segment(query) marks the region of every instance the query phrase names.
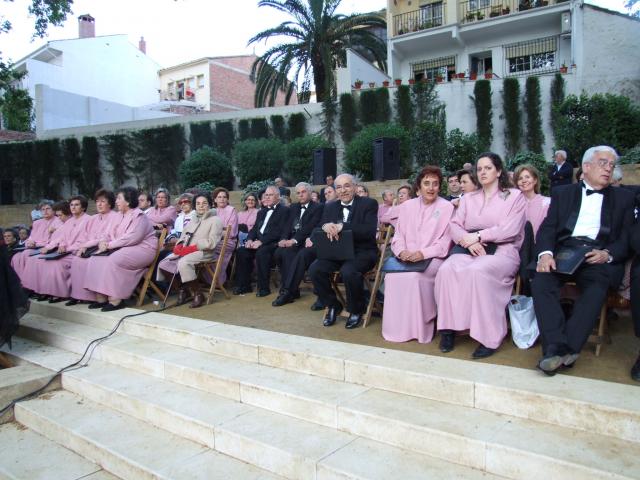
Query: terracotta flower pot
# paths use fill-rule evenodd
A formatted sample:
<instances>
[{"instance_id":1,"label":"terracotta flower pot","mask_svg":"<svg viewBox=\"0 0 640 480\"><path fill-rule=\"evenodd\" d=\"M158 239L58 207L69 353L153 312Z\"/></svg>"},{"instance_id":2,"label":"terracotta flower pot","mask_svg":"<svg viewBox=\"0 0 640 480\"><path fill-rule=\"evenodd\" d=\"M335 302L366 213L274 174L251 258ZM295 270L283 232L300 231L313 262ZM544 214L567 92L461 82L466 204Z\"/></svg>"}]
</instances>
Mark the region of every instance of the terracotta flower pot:
<instances>
[{"instance_id":1,"label":"terracotta flower pot","mask_svg":"<svg viewBox=\"0 0 640 480\"><path fill-rule=\"evenodd\" d=\"M400 86L402 84L402 80L400 79L395 79L394 82L396 86Z\"/></svg>"},{"instance_id":2,"label":"terracotta flower pot","mask_svg":"<svg viewBox=\"0 0 640 480\"><path fill-rule=\"evenodd\" d=\"M383 87L389 87L390 83L389 81L383 81L382 84L383 82Z\"/></svg>"}]
</instances>

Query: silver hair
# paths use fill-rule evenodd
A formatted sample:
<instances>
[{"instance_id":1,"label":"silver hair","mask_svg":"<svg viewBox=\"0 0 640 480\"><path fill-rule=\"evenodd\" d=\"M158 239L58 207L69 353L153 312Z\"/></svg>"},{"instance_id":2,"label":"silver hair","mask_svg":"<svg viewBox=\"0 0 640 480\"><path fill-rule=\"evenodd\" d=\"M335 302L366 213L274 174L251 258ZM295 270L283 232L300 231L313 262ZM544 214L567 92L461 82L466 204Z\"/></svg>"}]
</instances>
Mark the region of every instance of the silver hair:
<instances>
[{"instance_id":1,"label":"silver hair","mask_svg":"<svg viewBox=\"0 0 640 480\"><path fill-rule=\"evenodd\" d=\"M39 210L43 207L48 205L49 206L53 206L54 202L52 200L46 199L42 199L37 206L38 211Z\"/></svg>"},{"instance_id":2,"label":"silver hair","mask_svg":"<svg viewBox=\"0 0 640 480\"><path fill-rule=\"evenodd\" d=\"M183 200L188 200L193 203L194 197L194 195L190 193L184 193L180 195L178 199L178 203Z\"/></svg>"},{"instance_id":3,"label":"silver hair","mask_svg":"<svg viewBox=\"0 0 640 480\"><path fill-rule=\"evenodd\" d=\"M311 192L313 189L311 185L309 183L305 182L300 182L294 187L297 191L298 188L302 188L309 192Z\"/></svg>"},{"instance_id":4,"label":"silver hair","mask_svg":"<svg viewBox=\"0 0 640 480\"><path fill-rule=\"evenodd\" d=\"M590 163L597 152L607 152L613 154L615 160L617 163L619 156L615 149L609 146L602 145L598 146L592 147L586 150L583 156L581 165L583 166L588 163Z\"/></svg>"},{"instance_id":5,"label":"silver hair","mask_svg":"<svg viewBox=\"0 0 640 480\"><path fill-rule=\"evenodd\" d=\"M612 181L615 182L619 182L621 181L623 177L623 173L621 167L617 164L613 171L612 176Z\"/></svg>"},{"instance_id":6,"label":"silver hair","mask_svg":"<svg viewBox=\"0 0 640 480\"><path fill-rule=\"evenodd\" d=\"M567 152L563 150L558 150L554 152L554 157L558 155L561 155L565 161L567 158Z\"/></svg>"},{"instance_id":7,"label":"silver hair","mask_svg":"<svg viewBox=\"0 0 640 480\"><path fill-rule=\"evenodd\" d=\"M350 180L351 184L352 182L355 186L356 182L354 176L348 173L340 173L335 179L336 182L340 177L346 177Z\"/></svg>"},{"instance_id":8,"label":"silver hair","mask_svg":"<svg viewBox=\"0 0 640 480\"><path fill-rule=\"evenodd\" d=\"M383 190L381 195L384 200L386 194L389 193L394 194L396 193L392 190L390 189L387 189Z\"/></svg>"},{"instance_id":9,"label":"silver hair","mask_svg":"<svg viewBox=\"0 0 640 480\"><path fill-rule=\"evenodd\" d=\"M280 196L280 191L278 187L274 185L270 185L265 188L265 192L270 189L274 191L278 199Z\"/></svg>"}]
</instances>

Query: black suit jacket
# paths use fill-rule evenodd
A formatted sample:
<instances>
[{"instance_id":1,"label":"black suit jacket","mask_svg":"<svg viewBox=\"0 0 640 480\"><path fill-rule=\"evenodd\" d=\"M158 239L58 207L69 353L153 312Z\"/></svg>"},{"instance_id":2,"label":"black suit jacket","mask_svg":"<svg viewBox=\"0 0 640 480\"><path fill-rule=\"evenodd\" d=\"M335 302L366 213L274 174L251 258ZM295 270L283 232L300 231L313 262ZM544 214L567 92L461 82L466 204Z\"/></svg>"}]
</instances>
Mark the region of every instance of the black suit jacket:
<instances>
[{"instance_id":1,"label":"black suit jacket","mask_svg":"<svg viewBox=\"0 0 640 480\"><path fill-rule=\"evenodd\" d=\"M634 199L633 194L625 189L609 187L605 190L601 213L601 226L597 239L601 247L608 250L614 259L612 263L620 263L625 261L629 254L629 230L634 222ZM570 237L575 227L579 214L582 198L582 182L559 187L552 191L550 204L547 215L536 234L536 256L545 251L555 251L557 246Z\"/></svg>"},{"instance_id":2,"label":"black suit jacket","mask_svg":"<svg viewBox=\"0 0 640 480\"><path fill-rule=\"evenodd\" d=\"M275 210L271 216L263 234L259 233L263 225L268 209L263 207L258 213L256 219L256 223L249 233L247 239L252 241L259 240L265 245L276 243L280 240L284 228L289 214L289 208L281 204L277 204Z\"/></svg>"},{"instance_id":3,"label":"black suit jacket","mask_svg":"<svg viewBox=\"0 0 640 480\"><path fill-rule=\"evenodd\" d=\"M343 230L352 230L354 239L354 248L356 253L360 250L376 250L377 246L376 239L378 202L368 197L361 197L355 196L353 200L352 208L348 222L343 224ZM321 226L327 223L343 223L343 210L341 200L336 201L325 204L323 214L320 223Z\"/></svg>"},{"instance_id":4,"label":"black suit jacket","mask_svg":"<svg viewBox=\"0 0 640 480\"><path fill-rule=\"evenodd\" d=\"M311 236L311 232L318 226L322 215L323 205L312 202L309 202L306 211L300 220L301 204L299 203L294 204L289 207L289 215L285 227L282 232L281 240L295 239L299 246L304 246L305 240ZM299 228L296 232L295 228L299 221Z\"/></svg>"},{"instance_id":5,"label":"black suit jacket","mask_svg":"<svg viewBox=\"0 0 640 480\"><path fill-rule=\"evenodd\" d=\"M549 177L551 184L551 188L561 185L568 185L572 183L573 171L573 167L568 163L570 162L565 161L558 171L557 164L554 163L551 167L549 171Z\"/></svg>"}]
</instances>

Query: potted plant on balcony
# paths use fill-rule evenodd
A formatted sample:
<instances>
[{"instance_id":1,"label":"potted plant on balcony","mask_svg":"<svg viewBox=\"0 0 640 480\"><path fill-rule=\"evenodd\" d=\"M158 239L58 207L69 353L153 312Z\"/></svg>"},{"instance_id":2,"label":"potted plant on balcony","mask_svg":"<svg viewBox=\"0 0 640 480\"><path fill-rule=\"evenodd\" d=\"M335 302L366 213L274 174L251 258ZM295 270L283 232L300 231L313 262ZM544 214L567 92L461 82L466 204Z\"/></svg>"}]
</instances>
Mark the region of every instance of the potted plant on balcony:
<instances>
[{"instance_id":1,"label":"potted plant on balcony","mask_svg":"<svg viewBox=\"0 0 640 480\"><path fill-rule=\"evenodd\" d=\"M388 80L384 80L383 83L382 81L383 87L389 87L390 83Z\"/></svg>"},{"instance_id":2,"label":"potted plant on balcony","mask_svg":"<svg viewBox=\"0 0 640 480\"><path fill-rule=\"evenodd\" d=\"M354 83L355 90L356 89L361 89L362 85L363 85L363 81L359 79L355 79L357 80Z\"/></svg>"},{"instance_id":3,"label":"potted plant on balcony","mask_svg":"<svg viewBox=\"0 0 640 480\"><path fill-rule=\"evenodd\" d=\"M506 15L510 13L510 8L508 5L502 9L502 15Z\"/></svg>"},{"instance_id":4,"label":"potted plant on balcony","mask_svg":"<svg viewBox=\"0 0 640 480\"><path fill-rule=\"evenodd\" d=\"M568 68L564 62L563 63L559 69L561 74L566 74L568 72Z\"/></svg>"},{"instance_id":5,"label":"potted plant on balcony","mask_svg":"<svg viewBox=\"0 0 640 480\"><path fill-rule=\"evenodd\" d=\"M457 78L459 79L463 79L465 78L465 74L464 72L461 72L457 73Z\"/></svg>"},{"instance_id":6,"label":"potted plant on balcony","mask_svg":"<svg viewBox=\"0 0 640 480\"><path fill-rule=\"evenodd\" d=\"M469 76L469 78L472 82L473 81L477 80L477 72L471 72Z\"/></svg>"},{"instance_id":7,"label":"potted plant on balcony","mask_svg":"<svg viewBox=\"0 0 640 480\"><path fill-rule=\"evenodd\" d=\"M436 82L438 83L442 83L444 80L444 78L442 76L438 75L434 78L436 78Z\"/></svg>"},{"instance_id":8,"label":"potted plant on balcony","mask_svg":"<svg viewBox=\"0 0 640 480\"><path fill-rule=\"evenodd\" d=\"M484 19L485 17L483 13L479 11L476 14L476 19L479 21Z\"/></svg>"},{"instance_id":9,"label":"potted plant on balcony","mask_svg":"<svg viewBox=\"0 0 640 480\"><path fill-rule=\"evenodd\" d=\"M487 71L484 75L484 78L487 79L492 79L493 77L493 75L491 71Z\"/></svg>"},{"instance_id":10,"label":"potted plant on balcony","mask_svg":"<svg viewBox=\"0 0 640 480\"><path fill-rule=\"evenodd\" d=\"M416 81L415 78L410 78L408 81L409 85L414 85Z\"/></svg>"},{"instance_id":11,"label":"potted plant on balcony","mask_svg":"<svg viewBox=\"0 0 640 480\"><path fill-rule=\"evenodd\" d=\"M467 12L466 17L465 16L466 21L470 22L475 20L476 18L476 13L474 12Z\"/></svg>"},{"instance_id":12,"label":"potted plant on balcony","mask_svg":"<svg viewBox=\"0 0 640 480\"><path fill-rule=\"evenodd\" d=\"M396 78L395 80L394 78L394 82L396 86L400 86L402 83L402 79L400 78Z\"/></svg>"},{"instance_id":13,"label":"potted plant on balcony","mask_svg":"<svg viewBox=\"0 0 640 480\"><path fill-rule=\"evenodd\" d=\"M376 82L369 82L368 84L369 88L375 88Z\"/></svg>"}]
</instances>

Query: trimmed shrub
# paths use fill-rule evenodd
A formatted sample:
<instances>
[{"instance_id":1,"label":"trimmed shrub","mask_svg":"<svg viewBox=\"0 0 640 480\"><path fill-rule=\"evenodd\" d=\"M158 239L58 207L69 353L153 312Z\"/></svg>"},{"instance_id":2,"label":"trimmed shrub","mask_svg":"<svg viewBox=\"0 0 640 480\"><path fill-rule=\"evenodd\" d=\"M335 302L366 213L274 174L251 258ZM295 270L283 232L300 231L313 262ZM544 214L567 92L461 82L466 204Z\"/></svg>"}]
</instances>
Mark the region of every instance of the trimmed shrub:
<instances>
[{"instance_id":1,"label":"trimmed shrub","mask_svg":"<svg viewBox=\"0 0 640 480\"><path fill-rule=\"evenodd\" d=\"M520 150L522 130L522 122L520 104L520 86L518 78L506 78L503 82L503 113L505 120L505 130L504 134L505 140L505 148L507 158L511 158Z\"/></svg>"},{"instance_id":2,"label":"trimmed shrub","mask_svg":"<svg viewBox=\"0 0 640 480\"><path fill-rule=\"evenodd\" d=\"M402 85L397 87L395 95L396 122L407 129L411 129L414 124L414 109L412 100L410 87L406 85Z\"/></svg>"},{"instance_id":3,"label":"trimmed shrub","mask_svg":"<svg viewBox=\"0 0 640 480\"><path fill-rule=\"evenodd\" d=\"M551 111L550 120L551 129L554 135L554 139L555 139L558 126L558 121L560 114L559 109L565 98L565 84L564 75L557 73L552 81L550 89L550 99L551 97L550 107Z\"/></svg>"},{"instance_id":4,"label":"trimmed shrub","mask_svg":"<svg viewBox=\"0 0 640 480\"><path fill-rule=\"evenodd\" d=\"M264 191L269 185L274 185L274 181L271 179L266 180L261 180L253 182L245 186L243 193L243 200L248 193L253 193L259 196L260 192Z\"/></svg>"},{"instance_id":5,"label":"trimmed shrub","mask_svg":"<svg viewBox=\"0 0 640 480\"><path fill-rule=\"evenodd\" d=\"M339 125L342 138L345 145L351 141L358 130L356 102L352 94L348 93L340 94L339 102L340 106Z\"/></svg>"},{"instance_id":6,"label":"trimmed shrub","mask_svg":"<svg viewBox=\"0 0 640 480\"><path fill-rule=\"evenodd\" d=\"M176 189L178 167L184 159L185 151L185 138L183 125L173 125L135 131L131 133L132 147L132 157L130 163L131 171L136 179L138 186L151 191L161 186L171 189Z\"/></svg>"},{"instance_id":7,"label":"trimmed shrub","mask_svg":"<svg viewBox=\"0 0 640 480\"><path fill-rule=\"evenodd\" d=\"M55 200L59 199L62 189L63 177L64 173L61 167L61 158L60 143L58 139L51 139L49 140L40 140L33 142L33 163L30 165L24 165L24 168L29 170L33 179L32 184L32 195L35 199L44 197Z\"/></svg>"},{"instance_id":8,"label":"trimmed shrub","mask_svg":"<svg viewBox=\"0 0 640 480\"><path fill-rule=\"evenodd\" d=\"M74 189L79 192L84 191L84 182L80 152L80 144L75 136L74 137L66 138L61 141L61 156L62 162L66 170L66 175L69 180L71 189Z\"/></svg>"},{"instance_id":9,"label":"trimmed shrub","mask_svg":"<svg viewBox=\"0 0 640 480\"><path fill-rule=\"evenodd\" d=\"M128 136L123 134L115 134L101 137L105 158L110 166L108 172L112 178L112 182L115 188L124 184L130 177L127 159L131 149L130 141Z\"/></svg>"},{"instance_id":10,"label":"trimmed shrub","mask_svg":"<svg viewBox=\"0 0 640 480\"><path fill-rule=\"evenodd\" d=\"M411 137L411 146L414 159L417 166L434 165L443 166L447 156L446 127L442 123L430 121L424 121L415 125Z\"/></svg>"},{"instance_id":11,"label":"trimmed shrub","mask_svg":"<svg viewBox=\"0 0 640 480\"><path fill-rule=\"evenodd\" d=\"M434 82L417 82L412 88L415 105L415 122L428 121L435 121L444 123L444 105L438 100L438 96Z\"/></svg>"},{"instance_id":12,"label":"trimmed shrub","mask_svg":"<svg viewBox=\"0 0 640 480\"><path fill-rule=\"evenodd\" d=\"M232 122L228 121L218 122L215 125L215 143L217 150L226 155L230 155L234 145L235 141L235 135L234 128Z\"/></svg>"},{"instance_id":13,"label":"trimmed shrub","mask_svg":"<svg viewBox=\"0 0 640 480\"><path fill-rule=\"evenodd\" d=\"M255 118L250 120L250 136L255 139L260 138L269 138L269 127L265 118Z\"/></svg>"},{"instance_id":14,"label":"trimmed shrub","mask_svg":"<svg viewBox=\"0 0 640 480\"><path fill-rule=\"evenodd\" d=\"M190 130L190 147L193 152L204 146L208 146L213 147L215 144L214 134L211 126L211 122L194 122L189 124Z\"/></svg>"},{"instance_id":15,"label":"trimmed shrub","mask_svg":"<svg viewBox=\"0 0 640 480\"><path fill-rule=\"evenodd\" d=\"M78 186L79 192L91 198L95 192L101 187L101 171L99 163L100 156L98 142L95 137L82 137L81 161L83 182Z\"/></svg>"},{"instance_id":16,"label":"trimmed shrub","mask_svg":"<svg viewBox=\"0 0 640 480\"><path fill-rule=\"evenodd\" d=\"M506 163L508 171L513 171L517 166L525 164L533 165L539 171L540 181L540 190L542 194L549 195L550 189L550 183L547 174L550 164L545 158L543 154L529 151L523 151L517 153L511 160Z\"/></svg>"},{"instance_id":17,"label":"trimmed shrub","mask_svg":"<svg viewBox=\"0 0 640 480\"><path fill-rule=\"evenodd\" d=\"M483 143L476 133L467 134L458 129L454 129L447 133L447 155L441 165L445 172L453 173L463 168L464 163L469 162L473 163L480 153L486 150Z\"/></svg>"},{"instance_id":18,"label":"trimmed shrub","mask_svg":"<svg viewBox=\"0 0 640 480\"><path fill-rule=\"evenodd\" d=\"M389 89L382 87L375 90L376 102L376 123L388 123L391 119L391 111L389 95Z\"/></svg>"},{"instance_id":19,"label":"trimmed shrub","mask_svg":"<svg viewBox=\"0 0 640 480\"><path fill-rule=\"evenodd\" d=\"M365 90L360 93L359 103L360 119L363 126L371 125L376 123L377 119L377 101L375 92L372 90Z\"/></svg>"},{"instance_id":20,"label":"trimmed shrub","mask_svg":"<svg viewBox=\"0 0 640 480\"><path fill-rule=\"evenodd\" d=\"M317 135L307 135L307 136L295 139L290 142L286 145L286 157L284 165L284 175L290 185L294 185L299 181L311 182L313 167L313 153L315 149L322 148L327 148L331 146L329 142L321 136Z\"/></svg>"},{"instance_id":21,"label":"trimmed shrub","mask_svg":"<svg viewBox=\"0 0 640 480\"><path fill-rule=\"evenodd\" d=\"M492 140L492 100L491 81L482 79L475 81L473 101L476 114L476 130L482 146L482 150L489 150Z\"/></svg>"},{"instance_id":22,"label":"trimmed shrub","mask_svg":"<svg viewBox=\"0 0 640 480\"><path fill-rule=\"evenodd\" d=\"M321 123L323 128L323 134L331 144L335 144L336 129L335 120L336 120L338 104L332 95L327 95L325 99L322 103L322 109L323 115Z\"/></svg>"},{"instance_id":23,"label":"trimmed shrub","mask_svg":"<svg viewBox=\"0 0 640 480\"><path fill-rule=\"evenodd\" d=\"M229 189L233 188L233 173L231 165L231 160L223 154L210 147L205 146L191 154L190 158L182 163L178 170L178 176L180 185L182 190L186 190L204 182L208 182L216 186L220 186Z\"/></svg>"},{"instance_id":24,"label":"trimmed shrub","mask_svg":"<svg viewBox=\"0 0 640 480\"><path fill-rule=\"evenodd\" d=\"M245 185L257 180L261 180L267 178L274 178L280 175L283 166L285 154L285 147L278 139L251 139L237 143L233 151L233 158L237 174L240 178L241 183Z\"/></svg>"},{"instance_id":25,"label":"trimmed shrub","mask_svg":"<svg viewBox=\"0 0 640 480\"><path fill-rule=\"evenodd\" d=\"M524 101L524 109L526 117L526 142L528 150L533 152L542 153L542 149L544 141L544 135L542 129L541 104L540 84L538 76L531 76L526 79Z\"/></svg>"},{"instance_id":26,"label":"trimmed shrub","mask_svg":"<svg viewBox=\"0 0 640 480\"><path fill-rule=\"evenodd\" d=\"M242 119L238 121L238 135L239 141L244 141L250 138L250 127L249 120L245 119Z\"/></svg>"},{"instance_id":27,"label":"trimmed shrub","mask_svg":"<svg viewBox=\"0 0 640 480\"><path fill-rule=\"evenodd\" d=\"M373 177L372 161L373 163L373 143L375 139L382 137L387 137L398 138L400 141L400 154L401 164L400 173L401 178L405 178L411 171L411 145L409 132L403 127L397 124L391 123L387 124L375 124L364 127L362 131L357 134L352 141L346 148L344 162L347 171L352 174L357 175L364 181L371 181Z\"/></svg>"},{"instance_id":28,"label":"trimmed shrub","mask_svg":"<svg viewBox=\"0 0 640 480\"><path fill-rule=\"evenodd\" d=\"M306 125L306 118L304 113L294 113L289 116L288 121L288 138L291 139L297 138L305 136L307 132Z\"/></svg>"},{"instance_id":29,"label":"trimmed shrub","mask_svg":"<svg viewBox=\"0 0 640 480\"><path fill-rule=\"evenodd\" d=\"M640 164L640 145L637 146L630 149L620 158L619 163L622 164Z\"/></svg>"},{"instance_id":30,"label":"trimmed shrub","mask_svg":"<svg viewBox=\"0 0 640 480\"><path fill-rule=\"evenodd\" d=\"M271 123L271 128L275 137L279 139L284 142L286 139L286 131L285 120L282 115L273 115L270 117Z\"/></svg>"}]
</instances>

